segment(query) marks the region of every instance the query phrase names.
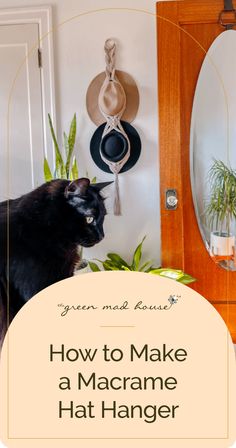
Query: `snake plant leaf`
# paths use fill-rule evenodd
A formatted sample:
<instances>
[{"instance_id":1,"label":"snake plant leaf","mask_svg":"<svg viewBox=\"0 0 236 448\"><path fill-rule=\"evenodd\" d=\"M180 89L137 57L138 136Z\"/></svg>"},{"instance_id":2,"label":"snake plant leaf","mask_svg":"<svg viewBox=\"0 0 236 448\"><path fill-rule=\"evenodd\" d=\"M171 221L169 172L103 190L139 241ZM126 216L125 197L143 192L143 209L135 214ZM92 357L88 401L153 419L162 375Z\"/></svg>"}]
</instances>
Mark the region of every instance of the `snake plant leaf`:
<instances>
[{"instance_id":1,"label":"snake plant leaf","mask_svg":"<svg viewBox=\"0 0 236 448\"><path fill-rule=\"evenodd\" d=\"M139 269L140 262L142 255L142 246L144 241L146 237L145 235L141 242L137 247L134 253L134 254L131 267L133 269L131 270L138 271Z\"/></svg>"},{"instance_id":2,"label":"snake plant leaf","mask_svg":"<svg viewBox=\"0 0 236 448\"><path fill-rule=\"evenodd\" d=\"M66 133L64 131L63 134L64 142L65 154L66 152L66 157L68 157L69 150L69 146L68 137Z\"/></svg>"},{"instance_id":3,"label":"snake plant leaf","mask_svg":"<svg viewBox=\"0 0 236 448\"><path fill-rule=\"evenodd\" d=\"M69 134L68 139L68 146L69 148L67 153L66 164L66 173L68 177L69 175L71 159L73 152L75 143L76 135L76 115L75 113L71 122Z\"/></svg>"},{"instance_id":4,"label":"snake plant leaf","mask_svg":"<svg viewBox=\"0 0 236 448\"><path fill-rule=\"evenodd\" d=\"M46 182L48 182L52 180L53 178L48 162L45 156L44 159L44 177Z\"/></svg>"},{"instance_id":5,"label":"snake plant leaf","mask_svg":"<svg viewBox=\"0 0 236 448\"><path fill-rule=\"evenodd\" d=\"M122 267L123 266L127 266L125 267L129 268L129 266L126 262L126 261L121 258L118 254L114 253L108 253L107 256L114 264L117 267L121 269Z\"/></svg>"},{"instance_id":6,"label":"snake plant leaf","mask_svg":"<svg viewBox=\"0 0 236 448\"><path fill-rule=\"evenodd\" d=\"M57 154L56 153L55 166L55 178L61 178L61 166L58 156L57 158Z\"/></svg>"},{"instance_id":7,"label":"snake plant leaf","mask_svg":"<svg viewBox=\"0 0 236 448\"><path fill-rule=\"evenodd\" d=\"M76 115L75 113L71 122L69 134L68 140L69 144L69 148L73 148L75 144L76 134Z\"/></svg>"},{"instance_id":8,"label":"snake plant leaf","mask_svg":"<svg viewBox=\"0 0 236 448\"><path fill-rule=\"evenodd\" d=\"M54 145L56 155L58 160L60 164L63 164L63 161L61 153L59 147L56 137L52 122L52 120L50 114L48 114L49 124L52 137Z\"/></svg>"},{"instance_id":9,"label":"snake plant leaf","mask_svg":"<svg viewBox=\"0 0 236 448\"><path fill-rule=\"evenodd\" d=\"M63 161L63 159L61 163L58 158L57 156L56 158L56 167L59 166L59 169L56 171L60 174L57 176L61 179L67 179L67 176L65 166Z\"/></svg>"},{"instance_id":10,"label":"snake plant leaf","mask_svg":"<svg viewBox=\"0 0 236 448\"><path fill-rule=\"evenodd\" d=\"M101 270L97 264L93 262L89 261L88 263L90 268L92 272L100 272Z\"/></svg>"},{"instance_id":11,"label":"snake plant leaf","mask_svg":"<svg viewBox=\"0 0 236 448\"><path fill-rule=\"evenodd\" d=\"M74 157L71 170L72 178L72 180L75 180L79 178L79 175L77 162L75 156Z\"/></svg>"},{"instance_id":12,"label":"snake plant leaf","mask_svg":"<svg viewBox=\"0 0 236 448\"><path fill-rule=\"evenodd\" d=\"M56 173L58 178L66 179L66 172L63 160L58 143L56 137L52 122L52 120L50 114L48 114L49 124L52 137L54 145L55 152L56 156Z\"/></svg>"}]
</instances>

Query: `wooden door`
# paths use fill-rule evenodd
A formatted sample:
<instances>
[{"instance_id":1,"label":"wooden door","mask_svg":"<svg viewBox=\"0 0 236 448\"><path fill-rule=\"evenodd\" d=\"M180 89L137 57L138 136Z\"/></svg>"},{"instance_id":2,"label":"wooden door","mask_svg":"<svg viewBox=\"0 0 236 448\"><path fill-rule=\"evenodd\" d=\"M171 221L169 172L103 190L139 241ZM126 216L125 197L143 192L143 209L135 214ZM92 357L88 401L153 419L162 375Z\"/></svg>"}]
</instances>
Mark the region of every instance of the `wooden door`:
<instances>
[{"instance_id":1,"label":"wooden door","mask_svg":"<svg viewBox=\"0 0 236 448\"><path fill-rule=\"evenodd\" d=\"M0 157L1 174L0 181L0 200L17 197L29 191L43 182L44 139L43 134L43 119L41 77L37 51L32 51L29 57L27 56L31 49L38 47L39 33L38 24L14 24L0 25L0 58L1 62L0 85L0 148L1 146ZM11 111L8 117L8 105ZM13 83L14 89L10 98ZM9 147L8 144L8 131L9 133Z\"/></svg>"},{"instance_id":2,"label":"wooden door","mask_svg":"<svg viewBox=\"0 0 236 448\"><path fill-rule=\"evenodd\" d=\"M236 272L228 272L216 265L209 255L201 237L196 218L193 204L190 180L190 133L191 115L194 95L198 77L206 52L219 34L225 31L219 23L219 15L223 8L224 4L223 0L186 0L182 1L161 2L157 3L158 60L159 111L160 123L159 127L160 135L160 159L162 258L163 266L181 268L195 277L197 281L192 287L210 301L220 313L227 323L234 341L236 341ZM178 208L174 211L167 210L165 204L165 195L166 189L176 189L179 201Z\"/></svg>"}]
</instances>

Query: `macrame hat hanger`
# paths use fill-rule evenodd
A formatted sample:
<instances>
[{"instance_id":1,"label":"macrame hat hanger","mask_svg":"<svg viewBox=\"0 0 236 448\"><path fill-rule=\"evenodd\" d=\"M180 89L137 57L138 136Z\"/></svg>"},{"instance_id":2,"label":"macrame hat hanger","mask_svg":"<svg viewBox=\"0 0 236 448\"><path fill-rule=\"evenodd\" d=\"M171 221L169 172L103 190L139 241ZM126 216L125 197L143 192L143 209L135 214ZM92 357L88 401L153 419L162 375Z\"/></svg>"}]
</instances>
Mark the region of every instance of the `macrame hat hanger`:
<instances>
[{"instance_id":1,"label":"macrame hat hanger","mask_svg":"<svg viewBox=\"0 0 236 448\"><path fill-rule=\"evenodd\" d=\"M106 66L105 77L100 89L98 96L98 105L100 113L103 117L105 123L99 126L95 132L91 140L90 147L91 154L94 161L98 167L107 172L113 173L115 177L114 190L114 215L121 215L121 210L119 190L119 173L126 171L132 167L137 161L140 155L141 149L141 140L136 130L127 122L121 120L126 109L127 105L127 100L125 90L116 75L115 64L115 56L116 46L114 40L108 39L104 45Z\"/></svg>"},{"instance_id":2,"label":"macrame hat hanger","mask_svg":"<svg viewBox=\"0 0 236 448\"><path fill-rule=\"evenodd\" d=\"M115 69L115 78L118 79L125 92L126 100L126 106L122 116L122 120L127 122L132 123L136 117L139 107L139 93L137 85L133 77L127 72ZM95 76L95 77L91 82L87 90L86 97L86 105L88 114L91 120L97 126L102 125L105 121L104 117L100 110L98 102L99 94L103 84L106 77L106 72L104 71ZM112 41L109 39L110 43ZM106 58L106 51L105 56Z\"/></svg>"}]
</instances>

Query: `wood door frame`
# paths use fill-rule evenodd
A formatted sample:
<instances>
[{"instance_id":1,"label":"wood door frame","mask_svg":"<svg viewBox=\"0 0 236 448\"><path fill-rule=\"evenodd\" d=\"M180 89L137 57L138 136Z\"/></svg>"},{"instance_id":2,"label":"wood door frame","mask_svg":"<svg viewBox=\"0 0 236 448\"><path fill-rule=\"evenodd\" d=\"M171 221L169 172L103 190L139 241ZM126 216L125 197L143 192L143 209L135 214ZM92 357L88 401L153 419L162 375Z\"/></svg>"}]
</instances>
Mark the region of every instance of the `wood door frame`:
<instances>
[{"instance_id":1,"label":"wood door frame","mask_svg":"<svg viewBox=\"0 0 236 448\"><path fill-rule=\"evenodd\" d=\"M39 44L38 46L42 56L42 65L40 71L42 98L43 124L43 135L45 156L48 158L50 164L54 164L54 154L50 130L48 124L48 113L50 113L54 123L56 123L55 90L54 67L53 37L52 32L53 28L52 23L52 6L41 6L39 7L28 7L20 8L0 9L0 25L34 24L38 24L39 30ZM38 51L36 47L34 51Z\"/></svg>"},{"instance_id":2,"label":"wood door frame","mask_svg":"<svg viewBox=\"0 0 236 448\"><path fill-rule=\"evenodd\" d=\"M180 33L185 32L179 28L183 25L201 23L213 23L217 24L219 19L219 9L223 7L222 0L214 0L214 5L212 0L198 0L197 2L192 0L178 0L176 1L161 1L156 4L157 18L158 50L158 84L159 118L160 174L161 218L162 252L162 262L163 266L169 266L184 269L184 243L184 188L182 176L184 167L183 155L181 149L181 128L184 122L181 118L180 57ZM166 189L176 189L179 197L179 201L178 208L174 211L167 210L165 206L165 197ZM195 213L192 197L191 199L190 211ZM175 172L170 170L170 163L175 166ZM207 20L205 17L205 11L208 9ZM211 7L209 16L209 4ZM164 57L168 52L168 58ZM173 248L173 238L175 243Z\"/></svg>"},{"instance_id":3,"label":"wood door frame","mask_svg":"<svg viewBox=\"0 0 236 448\"><path fill-rule=\"evenodd\" d=\"M179 201L182 196L182 178L178 174L181 170L181 151L179 151L181 134L180 109L180 91L179 87L180 81L180 31L172 23L179 25L177 22L177 6L176 1L170 9L169 2L157 2L157 11L158 59L158 91L159 113L159 140L160 162L160 196L161 228L162 266L166 266L183 269L184 265L183 252L183 222L182 218L183 212L181 199L176 210L170 211L166 209L165 204L166 189L176 189ZM173 156L176 169L175 173L170 170L169 160L173 160ZM171 68L165 54L167 52L172 61ZM161 52L160 45L165 46L165 52ZM168 22L163 20L158 16L167 18ZM173 250L173 238L175 238L175 245Z\"/></svg>"},{"instance_id":4,"label":"wood door frame","mask_svg":"<svg viewBox=\"0 0 236 448\"><path fill-rule=\"evenodd\" d=\"M174 1L164 1L156 3L157 19L158 57L159 134L160 161L161 226L162 258L162 266L181 268L196 277L198 281L191 286L210 301L220 313L227 323L234 341L236 341L236 273L228 272L215 264L208 253L201 236L195 213L190 182L189 162L190 113L199 72L206 53L214 39L222 32L219 23L219 13L223 8L223 0L176 0ZM191 67L191 53L184 68L181 62L185 48L192 48L189 42L193 42L195 38L186 31L189 24L195 27L203 25L207 28L214 24L214 33L204 35L203 40L206 44L206 50L201 45L195 46L196 50L195 58L197 65ZM176 189L179 201L178 208L173 211L167 210L165 206L165 197L166 189ZM185 33L186 39L184 39L181 33ZM233 0L235 9L236 7L236 0Z\"/></svg>"}]
</instances>

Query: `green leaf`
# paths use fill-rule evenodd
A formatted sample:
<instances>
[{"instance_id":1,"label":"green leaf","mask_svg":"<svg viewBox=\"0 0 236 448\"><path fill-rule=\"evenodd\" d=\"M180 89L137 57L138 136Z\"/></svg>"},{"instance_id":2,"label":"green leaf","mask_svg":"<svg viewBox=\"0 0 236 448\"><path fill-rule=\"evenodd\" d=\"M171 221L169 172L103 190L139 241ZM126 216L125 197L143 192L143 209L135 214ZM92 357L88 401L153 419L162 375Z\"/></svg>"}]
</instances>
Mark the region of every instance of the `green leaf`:
<instances>
[{"instance_id":1,"label":"green leaf","mask_svg":"<svg viewBox=\"0 0 236 448\"><path fill-rule=\"evenodd\" d=\"M49 124L52 137L54 145L56 155L61 165L63 162L62 156L60 151L58 143L56 138L55 133L52 122L50 114L48 114Z\"/></svg>"},{"instance_id":2,"label":"green leaf","mask_svg":"<svg viewBox=\"0 0 236 448\"><path fill-rule=\"evenodd\" d=\"M142 246L144 241L146 237L146 235L136 249L134 253L134 254L131 267L132 267L132 270L137 271L139 270L140 261L142 256Z\"/></svg>"},{"instance_id":3,"label":"green leaf","mask_svg":"<svg viewBox=\"0 0 236 448\"><path fill-rule=\"evenodd\" d=\"M71 122L69 134L68 139L68 147L69 147L67 155L66 164L66 173L68 177L69 175L71 159L73 152L75 143L76 135L76 115L75 113Z\"/></svg>"},{"instance_id":4,"label":"green leaf","mask_svg":"<svg viewBox=\"0 0 236 448\"><path fill-rule=\"evenodd\" d=\"M141 272L148 272L152 269L155 269L151 267L152 262L150 261L149 261L145 263L139 268L140 273Z\"/></svg>"},{"instance_id":5,"label":"green leaf","mask_svg":"<svg viewBox=\"0 0 236 448\"><path fill-rule=\"evenodd\" d=\"M66 179L66 172L62 156L60 150L55 134L51 118L50 114L48 114L49 124L52 137L54 145L54 147L56 158L56 174L58 178L61 178Z\"/></svg>"},{"instance_id":6,"label":"green leaf","mask_svg":"<svg viewBox=\"0 0 236 448\"><path fill-rule=\"evenodd\" d=\"M156 269L153 269L148 273L158 275L169 278L184 284L189 284L195 281L196 281L196 279L180 270L168 268L160 268Z\"/></svg>"},{"instance_id":7,"label":"green leaf","mask_svg":"<svg viewBox=\"0 0 236 448\"><path fill-rule=\"evenodd\" d=\"M68 156L69 150L69 146L68 137L64 131L63 135L64 139L64 144L66 155L67 158Z\"/></svg>"},{"instance_id":8,"label":"green leaf","mask_svg":"<svg viewBox=\"0 0 236 448\"><path fill-rule=\"evenodd\" d=\"M176 270L168 268L157 268L159 269L154 269L149 272L152 274L159 275L164 277L168 277L169 278L178 281L182 276L183 278L184 274L181 270Z\"/></svg>"},{"instance_id":9,"label":"green leaf","mask_svg":"<svg viewBox=\"0 0 236 448\"><path fill-rule=\"evenodd\" d=\"M44 177L46 182L48 182L52 180L53 178L48 162L46 158L44 158Z\"/></svg>"},{"instance_id":10,"label":"green leaf","mask_svg":"<svg viewBox=\"0 0 236 448\"><path fill-rule=\"evenodd\" d=\"M126 261L121 258L118 254L112 253L108 253L107 256L114 264L116 267L121 268L123 267L121 266L127 266L125 267L129 268L129 266L126 262Z\"/></svg>"},{"instance_id":11,"label":"green leaf","mask_svg":"<svg viewBox=\"0 0 236 448\"><path fill-rule=\"evenodd\" d=\"M57 157L56 160L56 167L58 178L62 179L66 179L68 178L66 172L65 166L63 161L60 161Z\"/></svg>"},{"instance_id":12,"label":"green leaf","mask_svg":"<svg viewBox=\"0 0 236 448\"><path fill-rule=\"evenodd\" d=\"M75 156L74 157L73 162L71 170L72 178L72 180L74 180L78 179L79 175L77 163Z\"/></svg>"},{"instance_id":13,"label":"green leaf","mask_svg":"<svg viewBox=\"0 0 236 448\"><path fill-rule=\"evenodd\" d=\"M181 283L186 285L192 283L196 281L196 279L191 276L187 274L184 274L184 276L178 280Z\"/></svg>"},{"instance_id":14,"label":"green leaf","mask_svg":"<svg viewBox=\"0 0 236 448\"><path fill-rule=\"evenodd\" d=\"M114 265L111 261L107 260L102 263L104 268L104 270L109 271L118 270L116 271L120 270L122 269L120 269Z\"/></svg>"},{"instance_id":15,"label":"green leaf","mask_svg":"<svg viewBox=\"0 0 236 448\"><path fill-rule=\"evenodd\" d=\"M75 144L76 134L76 115L75 113L71 122L69 134L68 140L70 149L71 148L73 148Z\"/></svg>"},{"instance_id":16,"label":"green leaf","mask_svg":"<svg viewBox=\"0 0 236 448\"><path fill-rule=\"evenodd\" d=\"M97 264L93 262L91 262L89 261L88 263L91 270L91 271L95 272L99 272L101 271Z\"/></svg>"},{"instance_id":17,"label":"green leaf","mask_svg":"<svg viewBox=\"0 0 236 448\"><path fill-rule=\"evenodd\" d=\"M61 166L59 159L58 158L56 153L55 168L55 176L56 178L60 178L62 177Z\"/></svg>"}]
</instances>

